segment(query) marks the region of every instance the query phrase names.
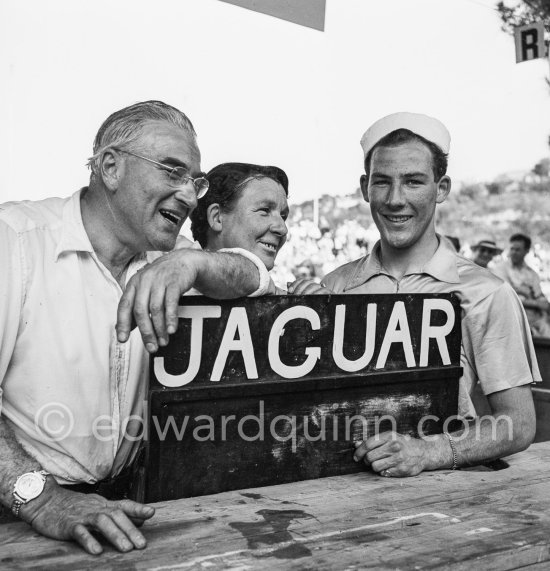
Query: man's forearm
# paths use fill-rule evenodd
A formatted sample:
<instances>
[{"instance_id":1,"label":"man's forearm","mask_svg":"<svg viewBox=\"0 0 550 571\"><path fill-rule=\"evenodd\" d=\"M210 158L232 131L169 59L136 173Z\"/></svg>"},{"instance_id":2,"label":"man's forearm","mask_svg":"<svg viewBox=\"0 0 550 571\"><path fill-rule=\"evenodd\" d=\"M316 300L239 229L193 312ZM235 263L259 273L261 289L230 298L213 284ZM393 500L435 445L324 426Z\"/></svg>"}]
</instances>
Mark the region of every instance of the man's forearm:
<instances>
[{"instance_id":1,"label":"man's forearm","mask_svg":"<svg viewBox=\"0 0 550 571\"><path fill-rule=\"evenodd\" d=\"M549 307L550 307L548 301L544 298L539 298L534 300L532 299L526 299L522 300L524 308L529 309L538 309L542 311L548 311Z\"/></svg>"},{"instance_id":2,"label":"man's forearm","mask_svg":"<svg viewBox=\"0 0 550 571\"><path fill-rule=\"evenodd\" d=\"M507 415L502 415L497 417L489 416L478 418L466 425L463 429L450 434L456 448L458 466L472 466L518 452L528 447L532 440L533 432L531 428L520 425ZM430 449L429 458L424 469L431 470L443 468L450 468L453 464L453 451L448 438L444 435L437 435L437 437L428 437Z\"/></svg>"},{"instance_id":3,"label":"man's forearm","mask_svg":"<svg viewBox=\"0 0 550 571\"><path fill-rule=\"evenodd\" d=\"M450 435L455 443L459 466L473 465L492 460L524 450L530 445L534 438L536 428L535 413L530 384L526 384L493 393L486 396L493 414L477 418L462 429ZM428 445L432 448L429 456L433 465L425 469L435 469L446 466L437 464L437 460L446 449L448 454L451 449L448 439L443 434Z\"/></svg>"},{"instance_id":4,"label":"man's forearm","mask_svg":"<svg viewBox=\"0 0 550 571\"><path fill-rule=\"evenodd\" d=\"M204 295L215 298L227 299L247 296L258 289L260 282L260 277L258 269L252 261L238 254L201 252L201 258L197 268L197 274L194 286Z\"/></svg>"},{"instance_id":5,"label":"man's forearm","mask_svg":"<svg viewBox=\"0 0 550 571\"><path fill-rule=\"evenodd\" d=\"M4 418L0 414L0 502L10 509L13 502L13 487L17 478L22 474L28 472L42 469L38 462L29 455L17 441L13 432Z\"/></svg>"},{"instance_id":6,"label":"man's forearm","mask_svg":"<svg viewBox=\"0 0 550 571\"><path fill-rule=\"evenodd\" d=\"M270 279L266 268L258 258L258 266L246 256L253 255L245 251L241 254L225 252L214 253L187 249L174 251L159 258L134 275L127 284L118 306L116 331L119 342L124 343L129 339L134 320L140 331L146 350L154 354L159 347L167 344L169 335L176 331L178 319L178 305L180 296L194 288L204 295L219 299L229 299L251 295L268 293Z\"/></svg>"}]
</instances>

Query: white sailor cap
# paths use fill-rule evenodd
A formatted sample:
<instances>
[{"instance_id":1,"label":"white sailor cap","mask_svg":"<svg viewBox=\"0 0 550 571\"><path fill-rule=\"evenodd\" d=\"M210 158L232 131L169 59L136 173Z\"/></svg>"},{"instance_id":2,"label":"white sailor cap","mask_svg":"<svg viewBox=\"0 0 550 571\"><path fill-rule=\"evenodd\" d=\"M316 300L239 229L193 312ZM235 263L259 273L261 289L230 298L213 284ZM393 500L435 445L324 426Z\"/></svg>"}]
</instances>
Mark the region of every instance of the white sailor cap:
<instances>
[{"instance_id":1,"label":"white sailor cap","mask_svg":"<svg viewBox=\"0 0 550 571\"><path fill-rule=\"evenodd\" d=\"M446 127L439 120L427 115L407 112L399 112L384 117L372 124L363 135L360 142L364 153L365 158L370 150L383 138L387 135L399 129L406 129L437 145L447 155L450 147L450 134Z\"/></svg>"}]
</instances>

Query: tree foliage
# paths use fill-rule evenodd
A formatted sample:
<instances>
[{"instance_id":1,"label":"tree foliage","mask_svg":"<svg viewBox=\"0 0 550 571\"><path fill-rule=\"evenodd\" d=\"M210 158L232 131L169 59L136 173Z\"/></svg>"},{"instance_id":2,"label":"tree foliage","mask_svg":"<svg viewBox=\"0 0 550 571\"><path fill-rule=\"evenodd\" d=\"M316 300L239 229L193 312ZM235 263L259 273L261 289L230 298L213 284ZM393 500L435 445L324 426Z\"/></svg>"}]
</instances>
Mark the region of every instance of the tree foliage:
<instances>
[{"instance_id":1,"label":"tree foliage","mask_svg":"<svg viewBox=\"0 0 550 571\"><path fill-rule=\"evenodd\" d=\"M502 30L513 35L516 27L539 22L543 23L545 31L545 42L548 47L550 44L550 0L502 0L497 3L497 7L502 23ZM546 77L546 82L550 87L550 80Z\"/></svg>"},{"instance_id":2,"label":"tree foliage","mask_svg":"<svg viewBox=\"0 0 550 571\"><path fill-rule=\"evenodd\" d=\"M550 158L544 157L533 168L522 176L510 176L502 175L489 182L456 185L445 202L436 209L436 227L439 233L457 236L462 243L471 244L482 235L493 236L500 245L505 245L512 234L518 232L531 236L534 244L540 244L545 251L550 251ZM319 199L319 210L331 229L335 230L349 220L355 220L366 230L374 224L368 205L364 201L358 188L354 194L343 197L336 197L325 195ZM312 201L291 207L292 218L301 219L313 219Z\"/></svg>"},{"instance_id":3,"label":"tree foliage","mask_svg":"<svg viewBox=\"0 0 550 571\"><path fill-rule=\"evenodd\" d=\"M547 42L550 29L550 0L519 0L509 1L499 1L497 7L502 23L502 30L513 35L515 27L539 22L543 22L547 35Z\"/></svg>"},{"instance_id":4,"label":"tree foliage","mask_svg":"<svg viewBox=\"0 0 550 571\"><path fill-rule=\"evenodd\" d=\"M465 185L457 192L451 192L448 199L438 210L438 226L443 233L458 236L462 242L471 243L481 235L491 235L501 244L505 244L513 233L520 232L531 236L534 243L540 243L545 250L550 250L550 158L543 158L533 168L530 173L525 173L524 177L512 179L504 175L491 182Z\"/></svg>"}]
</instances>

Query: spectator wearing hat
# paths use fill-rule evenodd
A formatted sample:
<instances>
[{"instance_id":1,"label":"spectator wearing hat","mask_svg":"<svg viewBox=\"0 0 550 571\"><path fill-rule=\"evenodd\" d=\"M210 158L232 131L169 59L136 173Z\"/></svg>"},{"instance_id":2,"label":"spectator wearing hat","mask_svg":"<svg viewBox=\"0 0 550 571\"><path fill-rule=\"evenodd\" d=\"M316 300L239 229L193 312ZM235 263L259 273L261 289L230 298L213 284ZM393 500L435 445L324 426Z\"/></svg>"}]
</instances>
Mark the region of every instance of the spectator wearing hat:
<instances>
[{"instance_id":1,"label":"spectator wearing hat","mask_svg":"<svg viewBox=\"0 0 550 571\"><path fill-rule=\"evenodd\" d=\"M460 298L462 339L461 362L464 372L460 380L459 415L467 421L463 430L422 439L389 432L377 435L357 444L354 457L382 476L402 477L415 475L425 470L446 469L477 464L526 449L535 435L535 414L530 384L541 381L526 316L520 301L508 284L458 254L448 240L441 237L435 232L435 213L437 204L444 202L451 189L451 181L446 172L451 135L438 119L414 113L397 113L381 119L372 125L361 138L365 171L360 180L361 189L380 234L380 239L367 256L339 267L323 279L322 284L336 293L362 294L415 293L454 293ZM478 382L487 398L492 414L477 418L470 395ZM299 294L302 284L297 283L292 291Z\"/></svg>"},{"instance_id":2,"label":"spectator wearing hat","mask_svg":"<svg viewBox=\"0 0 550 571\"><path fill-rule=\"evenodd\" d=\"M502 253L502 249L497 247L495 241L489 238L482 238L475 244L471 248L474 254L472 261L483 268L487 268L489 264L495 256Z\"/></svg>"},{"instance_id":3,"label":"spectator wearing hat","mask_svg":"<svg viewBox=\"0 0 550 571\"><path fill-rule=\"evenodd\" d=\"M316 280L316 274L315 267L313 263L310 259L305 259L300 263L296 265L292 271L296 279L307 279Z\"/></svg>"}]
</instances>

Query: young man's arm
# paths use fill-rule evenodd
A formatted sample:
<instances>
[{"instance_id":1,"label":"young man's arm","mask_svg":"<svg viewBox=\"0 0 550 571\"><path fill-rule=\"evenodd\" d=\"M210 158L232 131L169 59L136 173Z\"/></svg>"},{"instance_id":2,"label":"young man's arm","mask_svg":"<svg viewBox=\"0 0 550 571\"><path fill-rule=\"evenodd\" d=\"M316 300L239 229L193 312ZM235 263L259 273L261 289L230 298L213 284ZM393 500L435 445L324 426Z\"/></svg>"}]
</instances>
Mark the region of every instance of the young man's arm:
<instances>
[{"instance_id":1,"label":"young man's arm","mask_svg":"<svg viewBox=\"0 0 550 571\"><path fill-rule=\"evenodd\" d=\"M458 465L470 465L491 460L523 450L532 442L535 432L535 415L530 383L540 379L527 319L519 300L509 285L504 283L482 299L463 317L462 326L464 355L468 357L463 362L466 378L474 380L479 378L490 405L492 414L486 417L477 418L464 428L450 435L453 443L444 435L422 438L414 438L387 432L380 439L370 438L358 447L355 456L357 460L365 460L377 471L390 470L389 475L405 476L417 474L423 470L453 467L453 445L457 456Z\"/></svg>"},{"instance_id":2,"label":"young man's arm","mask_svg":"<svg viewBox=\"0 0 550 571\"><path fill-rule=\"evenodd\" d=\"M475 419L463 429L450 434L456 451L458 467L478 464L512 454L526 449L534 439L536 425L534 407L530 385L523 385L488 395L488 399L492 410L492 415ZM394 477L414 476L425 470L448 469L454 466L453 448L446 435L435 435L422 438L414 438L386 431L378 439L374 436L361 443L355 452L354 460L363 461L378 473L390 470L383 474Z\"/></svg>"}]
</instances>

